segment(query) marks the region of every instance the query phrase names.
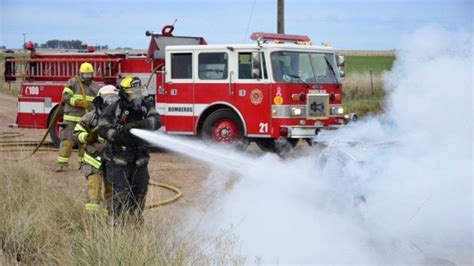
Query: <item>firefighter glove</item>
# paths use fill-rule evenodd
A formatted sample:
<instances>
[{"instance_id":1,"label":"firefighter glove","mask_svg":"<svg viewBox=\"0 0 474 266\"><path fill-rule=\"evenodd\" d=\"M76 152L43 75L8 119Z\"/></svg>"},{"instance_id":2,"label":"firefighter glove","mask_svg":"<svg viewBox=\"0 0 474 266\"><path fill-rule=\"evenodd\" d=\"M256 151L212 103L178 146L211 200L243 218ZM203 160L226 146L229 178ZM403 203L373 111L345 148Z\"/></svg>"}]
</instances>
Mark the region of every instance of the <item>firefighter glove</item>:
<instances>
[{"instance_id":1,"label":"firefighter glove","mask_svg":"<svg viewBox=\"0 0 474 266\"><path fill-rule=\"evenodd\" d=\"M90 132L89 133L86 138L86 143L88 144L92 144L98 141L98 133L97 128L95 128Z\"/></svg>"},{"instance_id":2,"label":"firefighter glove","mask_svg":"<svg viewBox=\"0 0 474 266\"><path fill-rule=\"evenodd\" d=\"M133 128L144 128L145 125L144 120L140 120L136 121L128 123L124 126L124 130L128 132Z\"/></svg>"},{"instance_id":3,"label":"firefighter glove","mask_svg":"<svg viewBox=\"0 0 474 266\"><path fill-rule=\"evenodd\" d=\"M116 127L113 131L113 134L111 140L109 141L114 142L123 142L127 139L128 133L124 126L118 126L120 127Z\"/></svg>"},{"instance_id":4,"label":"firefighter glove","mask_svg":"<svg viewBox=\"0 0 474 266\"><path fill-rule=\"evenodd\" d=\"M149 117L144 120L144 128L150 130L157 130L161 127L161 123L159 118L155 117Z\"/></svg>"},{"instance_id":5,"label":"firefighter glove","mask_svg":"<svg viewBox=\"0 0 474 266\"><path fill-rule=\"evenodd\" d=\"M84 99L77 99L74 104L75 104L76 107L80 107L86 109L88 109L90 105L89 101L88 101Z\"/></svg>"}]
</instances>

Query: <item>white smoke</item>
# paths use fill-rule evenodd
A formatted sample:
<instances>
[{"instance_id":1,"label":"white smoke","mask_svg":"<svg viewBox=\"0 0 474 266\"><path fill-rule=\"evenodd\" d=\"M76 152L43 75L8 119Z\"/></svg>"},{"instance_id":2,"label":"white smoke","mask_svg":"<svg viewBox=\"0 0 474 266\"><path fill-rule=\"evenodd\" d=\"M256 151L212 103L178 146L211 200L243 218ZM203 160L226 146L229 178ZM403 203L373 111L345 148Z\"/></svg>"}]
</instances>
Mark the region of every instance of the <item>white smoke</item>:
<instances>
[{"instance_id":1,"label":"white smoke","mask_svg":"<svg viewBox=\"0 0 474 266\"><path fill-rule=\"evenodd\" d=\"M218 170L208 177L206 186L219 188L219 200L215 201L211 210L189 220L199 220L202 230L212 235L228 232L238 237L240 246L239 253L247 257L248 262L281 263L372 263L449 263L443 259L462 264L472 264L473 237L472 128L473 123L472 100L472 35L464 32L450 32L435 26L423 28L405 37L401 42L393 70L385 75L385 87L389 92L385 115L369 118L322 137L329 147L300 158L284 161L273 155L267 155L257 159L231 154L222 159L217 155L224 151L205 150L215 156L209 163L220 169L228 162L232 162L234 172L240 176L227 190L222 185L227 176L216 174ZM196 157L206 157L206 153L198 152ZM194 153L188 149L182 149L190 156Z\"/></svg>"}]
</instances>

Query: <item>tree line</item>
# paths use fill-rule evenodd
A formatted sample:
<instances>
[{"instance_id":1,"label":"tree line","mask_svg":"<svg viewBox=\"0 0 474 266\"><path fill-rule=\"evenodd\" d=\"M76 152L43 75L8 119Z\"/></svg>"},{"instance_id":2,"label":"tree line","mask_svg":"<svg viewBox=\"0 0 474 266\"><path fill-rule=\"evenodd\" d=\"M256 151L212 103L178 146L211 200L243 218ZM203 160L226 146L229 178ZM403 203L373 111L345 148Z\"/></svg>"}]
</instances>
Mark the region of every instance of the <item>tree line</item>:
<instances>
[{"instance_id":1,"label":"tree line","mask_svg":"<svg viewBox=\"0 0 474 266\"><path fill-rule=\"evenodd\" d=\"M55 40L49 40L42 44L34 43L35 48L48 49L77 49L75 50L87 49L88 45L79 40L59 40L53 39ZM94 48L99 50L102 49L108 49L108 45L93 45Z\"/></svg>"}]
</instances>

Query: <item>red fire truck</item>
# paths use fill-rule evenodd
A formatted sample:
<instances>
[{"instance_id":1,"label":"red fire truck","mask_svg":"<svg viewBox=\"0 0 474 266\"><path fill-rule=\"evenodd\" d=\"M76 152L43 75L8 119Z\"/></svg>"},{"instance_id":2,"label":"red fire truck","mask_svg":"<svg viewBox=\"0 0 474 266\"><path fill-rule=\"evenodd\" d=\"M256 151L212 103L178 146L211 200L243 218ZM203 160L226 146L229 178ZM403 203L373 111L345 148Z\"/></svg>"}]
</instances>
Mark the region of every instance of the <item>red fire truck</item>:
<instances>
[{"instance_id":1,"label":"red fire truck","mask_svg":"<svg viewBox=\"0 0 474 266\"><path fill-rule=\"evenodd\" d=\"M23 128L47 128L58 105L66 80L77 74L81 62L90 62L95 68L95 80L102 84L116 84L124 75L136 75L148 86L149 94L155 98L157 109L161 115L163 124L162 130L168 134L200 136L204 139L237 144L241 148L253 140L262 150L278 152L280 142L295 145L299 139L313 139L321 129L334 128L347 123L352 116L345 115L342 106L342 88L341 79L344 60L333 48L313 45L308 37L300 35L253 33L250 38L256 43L244 44L208 45L202 37L173 36L173 26L165 26L161 33L146 32L151 39L147 54L109 53L38 53L30 46L31 56L25 59L6 58L5 81L12 81L22 78L21 89L18 99L18 110L16 126ZM49 132L54 143L58 144L58 126Z\"/></svg>"}]
</instances>

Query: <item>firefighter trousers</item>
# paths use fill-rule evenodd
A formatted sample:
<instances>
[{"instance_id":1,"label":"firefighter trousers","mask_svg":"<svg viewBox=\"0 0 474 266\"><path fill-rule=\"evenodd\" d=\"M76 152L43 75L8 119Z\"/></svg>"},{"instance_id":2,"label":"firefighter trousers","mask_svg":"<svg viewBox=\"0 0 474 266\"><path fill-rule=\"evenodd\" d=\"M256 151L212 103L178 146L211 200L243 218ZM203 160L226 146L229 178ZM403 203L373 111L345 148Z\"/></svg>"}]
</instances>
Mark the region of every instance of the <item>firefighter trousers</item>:
<instances>
[{"instance_id":1,"label":"firefighter trousers","mask_svg":"<svg viewBox=\"0 0 474 266\"><path fill-rule=\"evenodd\" d=\"M72 150L75 144L75 143L73 135L73 131L76 124L75 122L65 121L64 120L63 124L60 129L60 138L61 142L60 144L58 160L58 164L63 165L68 165Z\"/></svg>"},{"instance_id":2,"label":"firefighter trousers","mask_svg":"<svg viewBox=\"0 0 474 266\"><path fill-rule=\"evenodd\" d=\"M111 210L115 218L117 218L124 214L129 214L139 219L142 219L142 213L144 209L149 180L149 174L147 164L138 166L134 163L130 163L126 165L119 165L113 162L107 162L106 181L112 184L113 189L112 196L112 203Z\"/></svg>"}]
</instances>

